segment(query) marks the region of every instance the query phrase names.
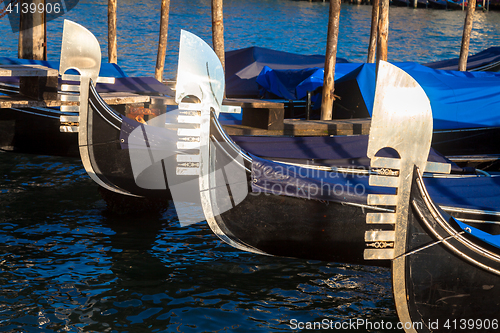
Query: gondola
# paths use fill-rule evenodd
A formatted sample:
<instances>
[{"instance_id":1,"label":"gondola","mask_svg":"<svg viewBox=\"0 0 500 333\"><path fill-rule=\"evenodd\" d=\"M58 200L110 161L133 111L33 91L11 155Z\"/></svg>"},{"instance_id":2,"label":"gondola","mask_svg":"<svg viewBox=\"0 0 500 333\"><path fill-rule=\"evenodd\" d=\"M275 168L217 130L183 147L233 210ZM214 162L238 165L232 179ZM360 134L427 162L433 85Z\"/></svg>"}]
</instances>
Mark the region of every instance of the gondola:
<instances>
[{"instance_id":1,"label":"gondola","mask_svg":"<svg viewBox=\"0 0 500 333\"><path fill-rule=\"evenodd\" d=\"M500 241L498 233L485 232L452 217L435 204L422 177L422 169L426 163L426 151L430 146L432 134L432 117L430 105L410 112L411 125L406 124L398 109L392 107L390 97L385 96L386 101L382 101L374 110L374 124L371 129L368 153L373 167L384 165L399 173L397 177L387 177L383 180L373 180L377 186L384 186L383 194L375 195L372 200L384 205L395 207L395 214L382 213L366 218L369 226L374 219L384 222L380 225L388 229L373 228L364 235L367 245L364 259L391 262L393 291L400 328L404 328L405 332L459 332L463 331L490 332L498 330L498 316L500 289ZM407 87L416 83L409 75L385 63L380 66L390 68L392 78L399 87ZM387 159L374 156L378 149L392 147L400 154L400 159ZM373 249L369 246L377 239L388 244L386 248ZM397 195L389 196L385 194L388 186L397 188ZM425 102L427 98L424 90L412 92ZM387 79L386 73L382 70L379 74L382 80Z\"/></svg>"},{"instance_id":2,"label":"gondola","mask_svg":"<svg viewBox=\"0 0 500 333\"><path fill-rule=\"evenodd\" d=\"M214 170L200 171L201 176L206 175L211 182L203 193L208 197L202 201L206 218L214 232L230 244L239 248L259 253L322 260L347 262L361 264L388 264L388 261L372 261L365 258L360 241L365 242L365 235L370 234L370 245L377 249L382 249L390 245L385 238L377 238L378 233L369 234L374 226L379 230L387 231L390 226L384 225L375 217L393 212L370 201L370 193L357 194L356 188L363 188L370 192L372 183L354 174L325 173L321 175L296 166L291 167L256 157L246 153L237 147L218 124L216 115L212 112L209 136L211 140L208 151L209 160L204 162L202 149L201 164ZM222 174L217 175L217 169L227 169L225 173L233 175L233 183L227 181ZM371 224L359 223L368 216L374 217ZM387 172L382 165L377 172ZM236 184L246 184L243 189L236 186ZM326 185L329 177L335 180ZM321 192L325 188L330 189L329 193ZM396 192L386 191L386 196ZM208 195L210 188L216 189ZM232 162L239 159L239 163Z\"/></svg>"},{"instance_id":3,"label":"gondola","mask_svg":"<svg viewBox=\"0 0 500 333\"><path fill-rule=\"evenodd\" d=\"M231 245L247 251L264 254L365 264L389 264L365 258L363 248L368 233L370 244L375 249L382 249L391 245L383 237L385 233L371 233L374 226L379 230L390 231L391 225L384 226L384 216L394 213L383 201L377 203L377 199L369 198L374 185L384 183L383 176L392 172L383 165L371 171L376 174L372 181L354 172L346 173L305 168L301 166L283 164L256 157L243 151L227 136L217 120L217 107L222 99L223 84L213 79L222 77L221 66L213 65L219 61L210 51L208 46L192 34L182 31L177 93L181 96L197 96L201 103L192 105L180 105L187 110L202 110L188 116L193 123L199 124L199 149L182 154L181 162L192 158L193 164L179 166L171 171L181 178L185 175L199 175L198 183L194 183L189 195L200 194L200 202L205 218L216 235ZM210 58L195 66L199 59L190 55L195 54L194 50ZM447 172L446 166L427 163L427 168ZM395 194L395 189L387 189L385 195ZM164 151L163 156L173 155L173 152ZM370 224L364 223L367 217L372 220ZM361 187L367 192L361 193L357 192ZM191 84L194 77L198 84Z\"/></svg>"},{"instance_id":4,"label":"gondola","mask_svg":"<svg viewBox=\"0 0 500 333\"><path fill-rule=\"evenodd\" d=\"M4 109L0 118L0 150L14 152L75 157L79 156L77 133L61 133L57 130L59 117L65 114L54 108L12 108ZM254 47L226 52L226 76L227 86L226 94L231 97L242 96L256 98L260 95L255 79L264 66L271 66L273 70L321 66L324 56L304 56ZM482 163L479 167L497 168L498 163L490 167L490 163L497 160L498 156L492 155L497 149L494 143L500 132L499 127L477 127L460 130L453 129L443 130L435 134L434 148L457 161L471 161L470 156L476 161L473 165ZM168 88L157 81L153 84L153 78L128 78L116 64L101 64L101 71L99 75L114 76L116 83L108 86L99 82L96 86L97 92L122 91L153 95L159 92L163 93ZM471 70L496 70L499 65L498 47L493 47L469 57L468 65ZM59 62L4 58L0 58L0 64L38 64L54 68L58 66ZM458 62L457 58L424 65L436 69L456 69ZM337 65L336 76L353 70L361 64L349 63ZM2 77L0 81L19 86L19 78L10 78ZM337 82L336 90L340 93L343 85ZM344 102L353 99L345 95L341 97ZM346 88L350 96L357 89ZM277 56L280 60L279 64L272 62ZM342 108L347 106L337 101ZM348 61L337 59L337 63ZM479 145L483 151L476 150Z\"/></svg>"},{"instance_id":5,"label":"gondola","mask_svg":"<svg viewBox=\"0 0 500 333\"><path fill-rule=\"evenodd\" d=\"M85 109L80 113L80 125L93 131L87 131L87 138L81 142L81 148L87 156L86 170L92 176L119 193L153 197L169 189L181 221L196 222L207 219L216 233L229 243L242 248L268 254L360 263L367 263L363 258L363 243L358 236L365 232L364 216L369 212L384 211L384 208L366 204L366 193L356 195L356 190L361 188L370 190L367 173L362 170L345 168L333 173L331 167L308 165L304 161L282 163L267 161L245 153L226 135L215 116L204 125L212 122L214 142L225 147L217 153L229 153L241 160L239 164L229 163L236 171L228 174L239 175L238 182L246 184L240 200L232 201L237 204L235 208L206 217L201 208L199 193L200 157L200 130L196 130L200 104L180 103L180 109L154 119L156 126L150 121L145 125L115 115L107 108L93 88L89 86L91 116L84 115ZM246 191L256 185L251 172L241 173L240 165L245 165L248 170L268 167L267 163L280 168L291 168L299 173L325 173L330 178L343 180L344 184L331 183L332 188L345 185L345 194L354 193L348 197L340 195L333 199L329 198L297 197L271 195L264 187L260 197ZM449 198L446 193L439 190L451 184L468 193L470 183L460 185L465 178L460 177L456 180L445 178L427 178L428 182L436 184L435 188L441 198L440 203L454 214L477 222L485 220L495 222L500 214L478 205L478 201L469 194L470 201L461 206ZM178 84L177 92L179 102L185 97L200 95L200 88L192 80L200 80L200 73L190 73L195 60L187 60L181 55ZM485 182L495 188L499 178L471 176L469 182ZM309 213L305 217L303 211L317 212L312 224L299 223L310 218ZM209 57L211 49L205 50L206 44L197 43L200 49L196 52ZM290 216L290 223L266 214L267 212L277 213L272 216ZM263 216L260 222L256 221L255 209ZM256 230L268 230L261 234L254 232L261 222L264 226ZM181 213L180 202L188 203L184 208L188 212ZM279 223L285 223L289 228L288 234L282 232L284 227ZM223 83L218 83L218 91L223 90ZM220 109L220 104L215 103L214 109ZM226 160L223 154L218 160ZM347 231L339 234L338 229ZM94 135L92 143L87 142ZM108 131L105 137L99 136ZM186 93L191 89L194 93ZM344 249L349 244L349 250Z\"/></svg>"},{"instance_id":6,"label":"gondola","mask_svg":"<svg viewBox=\"0 0 500 333\"><path fill-rule=\"evenodd\" d=\"M429 8L438 9L447 9L447 6L448 4L446 0L428 0L428 4Z\"/></svg>"},{"instance_id":7,"label":"gondola","mask_svg":"<svg viewBox=\"0 0 500 333\"><path fill-rule=\"evenodd\" d=\"M500 289L498 285L500 278L500 243L498 234L487 233L462 222L452 217L437 206L427 191L419 169L415 168L409 175L412 182L409 197L409 208L406 228L402 228L401 237L394 242L394 248L401 247L401 252L392 254L393 289L395 302L400 321L406 332L496 332L500 326L498 316Z\"/></svg>"},{"instance_id":8,"label":"gondola","mask_svg":"<svg viewBox=\"0 0 500 333\"><path fill-rule=\"evenodd\" d=\"M447 0L448 6L447 4L447 9L451 9L462 10L466 7L467 7L467 1L465 0L457 0L459 1L451 0Z\"/></svg>"},{"instance_id":9,"label":"gondola","mask_svg":"<svg viewBox=\"0 0 500 333\"><path fill-rule=\"evenodd\" d=\"M467 64L467 71L487 71L496 72L500 71L500 47L496 46L497 47L491 47L472 55L468 57ZM451 59L444 60L423 64L424 65L431 68L443 70L457 70L458 68L459 58L453 58ZM446 5L446 0L429 0L429 4L432 1L444 2L444 5Z\"/></svg>"},{"instance_id":10,"label":"gondola","mask_svg":"<svg viewBox=\"0 0 500 333\"><path fill-rule=\"evenodd\" d=\"M131 168L129 150L120 148L120 131L126 119L108 106L100 96L95 87L95 82L107 82L106 78L99 78L99 72L101 60L100 46L94 36L84 28L73 22L65 20L64 25L60 67L60 73L62 80L73 82L75 84L62 84L61 89L67 93L61 96L62 101L76 102L80 105L61 106L61 113L60 122L61 128L70 133L78 133L78 145L80 158L85 169L91 178L99 185L100 192L112 211L127 213L139 212L143 213L148 209L156 212L160 209L168 206L168 201L171 197L168 188L165 183L152 189L137 186ZM77 70L80 75L65 74L70 70ZM87 46L83 49L79 47L81 43Z\"/></svg>"},{"instance_id":11,"label":"gondola","mask_svg":"<svg viewBox=\"0 0 500 333\"><path fill-rule=\"evenodd\" d=\"M111 137L97 143L127 144L133 178L140 184L153 184L160 180L158 187L169 186L175 205L186 202L194 205L179 214L179 220L191 222L202 216L216 235L232 246L255 253L386 266L392 266L394 296L400 321L407 332L456 331L465 325L474 325L473 331L490 331L495 328L498 305L497 285L500 268L500 251L493 233L464 224L444 213L431 199L435 195L422 177L423 169L449 173L449 165L427 162L432 136L432 116L428 99L417 83L402 70L381 61L378 77L374 116L368 146L371 168L362 178L359 173L278 163L243 152L225 133L218 121L224 89L222 66L208 45L192 34L182 31L178 82L176 91L180 109L160 120L159 127L152 124L132 126L126 138ZM86 164L96 168L95 142L82 142L83 153L89 156ZM378 157L379 150L387 147L395 150L399 158ZM81 82L94 80L92 76L82 76ZM90 96L90 105L101 104ZM114 185L110 179L102 181Z\"/></svg>"}]
</instances>

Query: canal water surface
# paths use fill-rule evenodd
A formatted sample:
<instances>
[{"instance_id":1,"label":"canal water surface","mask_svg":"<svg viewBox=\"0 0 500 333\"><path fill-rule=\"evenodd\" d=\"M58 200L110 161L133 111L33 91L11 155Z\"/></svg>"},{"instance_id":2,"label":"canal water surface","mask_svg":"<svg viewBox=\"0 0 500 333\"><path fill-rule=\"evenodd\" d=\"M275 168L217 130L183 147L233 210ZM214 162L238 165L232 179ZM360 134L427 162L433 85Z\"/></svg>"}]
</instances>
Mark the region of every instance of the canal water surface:
<instances>
[{"instance_id":1,"label":"canal water surface","mask_svg":"<svg viewBox=\"0 0 500 333\"><path fill-rule=\"evenodd\" d=\"M280 332L297 331L314 323L323 328L341 327L350 332L392 332L398 321L391 295L390 271L386 269L325 262L266 257L241 252L223 243L211 233L205 222L181 228L173 208L158 216L119 216L109 213L94 184L85 173L78 159L0 153L0 332ZM225 0L225 50L257 46L305 54L324 53L328 15L328 3L282 0ZM429 62L458 56L464 18L464 12L412 9L390 7L389 60ZM153 75L158 35L159 7L158 1L118 1L118 62L129 75ZM186 29L210 42L210 0L172 0L165 77L174 79L180 29ZM107 55L106 43L107 1L81 1L72 11L48 24L48 60L58 60L63 18L71 19L87 27L98 37L103 49L103 58ZM365 60L369 30L371 6L342 5L339 56L358 62ZM474 54L489 46L500 46L500 12L477 12L470 51ZM17 35L11 32L7 17L0 20L0 56L15 57L17 53Z\"/></svg>"}]
</instances>

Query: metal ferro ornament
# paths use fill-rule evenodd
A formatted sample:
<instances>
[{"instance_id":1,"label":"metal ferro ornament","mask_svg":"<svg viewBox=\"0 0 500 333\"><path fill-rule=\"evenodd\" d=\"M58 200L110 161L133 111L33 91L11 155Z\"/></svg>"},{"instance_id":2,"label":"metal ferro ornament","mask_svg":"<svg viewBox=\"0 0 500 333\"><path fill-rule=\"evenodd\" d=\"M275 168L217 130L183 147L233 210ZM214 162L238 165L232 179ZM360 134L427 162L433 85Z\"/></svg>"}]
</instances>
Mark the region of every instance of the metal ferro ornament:
<instances>
[{"instance_id":1,"label":"metal ferro ornament","mask_svg":"<svg viewBox=\"0 0 500 333\"><path fill-rule=\"evenodd\" d=\"M92 157L92 153L89 148L92 144L93 139L91 133L92 115L89 111L89 94L90 84L95 85L96 82L110 83L114 83L114 78L102 78L98 76L101 65L101 50L98 42L96 38L92 33L82 26L74 22L68 20L64 20L63 35L61 49L61 57L59 70L59 74L63 80L76 81L78 84L65 84L61 85L61 90L65 93L61 97L62 102L75 102L79 105L64 105L60 107L62 112L78 113L78 115L73 115L61 116L61 131L66 132L78 132L78 138L79 150L83 166L88 174L96 183L109 190L127 195L132 195L104 182L98 177L94 168L91 162ZM65 74L69 70L76 70L80 75Z\"/></svg>"},{"instance_id":2,"label":"metal ferro ornament","mask_svg":"<svg viewBox=\"0 0 500 333\"><path fill-rule=\"evenodd\" d=\"M365 249L364 257L368 260L392 259L392 268L393 290L399 318L402 323L411 322L405 297L406 293L405 272L404 266L405 262L403 255L405 250L407 230L409 202L413 170L415 165L421 170L425 170L431 143L433 126L432 112L429 99L418 83L409 75L394 65L381 61L379 65L367 154L371 161L371 168L382 168L398 170L397 176L385 175L370 175L369 184L375 186L392 187L396 189L396 195L369 195L367 199L369 205L396 206L395 213L367 213L367 222L374 229L366 232L365 239L369 248ZM382 158L376 156L377 152L385 147L394 148L401 158ZM394 225L394 230L377 230L376 227L382 224ZM373 246L373 244L384 244L384 246ZM412 329L406 332L414 332Z\"/></svg>"}]
</instances>

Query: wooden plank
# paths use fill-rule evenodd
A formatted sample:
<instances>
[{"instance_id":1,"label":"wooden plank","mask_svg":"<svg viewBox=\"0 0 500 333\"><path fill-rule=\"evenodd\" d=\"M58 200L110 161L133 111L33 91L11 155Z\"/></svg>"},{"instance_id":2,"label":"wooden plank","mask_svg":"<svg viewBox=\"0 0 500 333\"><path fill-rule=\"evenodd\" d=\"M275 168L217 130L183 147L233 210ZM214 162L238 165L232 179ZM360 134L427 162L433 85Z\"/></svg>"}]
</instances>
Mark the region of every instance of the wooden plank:
<instances>
[{"instance_id":1,"label":"wooden plank","mask_svg":"<svg viewBox=\"0 0 500 333\"><path fill-rule=\"evenodd\" d=\"M229 135L243 135L266 136L280 136L284 135L305 136L318 136L341 135L347 135L368 134L369 132L371 121L369 118L363 119L333 120L315 120L309 121L305 120L289 119L284 120L284 130L267 130L248 126L238 125L229 125L223 126Z\"/></svg>"},{"instance_id":2,"label":"wooden plank","mask_svg":"<svg viewBox=\"0 0 500 333\"><path fill-rule=\"evenodd\" d=\"M224 105L228 105L239 106L243 108L284 108L284 103L280 102L276 102L264 100L254 99L235 99L229 98L231 99L224 99L223 104Z\"/></svg>"},{"instance_id":3,"label":"wooden plank","mask_svg":"<svg viewBox=\"0 0 500 333\"><path fill-rule=\"evenodd\" d=\"M380 60L387 61L388 51L388 45L389 23L389 0L380 0L378 31L377 44L377 64Z\"/></svg>"},{"instance_id":4,"label":"wooden plank","mask_svg":"<svg viewBox=\"0 0 500 333\"><path fill-rule=\"evenodd\" d=\"M283 130L284 126L284 108L242 108L242 125L255 127L264 129L273 130Z\"/></svg>"},{"instance_id":5,"label":"wooden plank","mask_svg":"<svg viewBox=\"0 0 500 333\"><path fill-rule=\"evenodd\" d=\"M64 105L77 105L77 102L61 101L61 95L58 95L58 100L36 100L17 95L18 96L0 96L0 108L23 107L58 107ZM120 105L140 103L150 103L150 96L141 95L126 93L104 93L100 95L108 105Z\"/></svg>"},{"instance_id":6,"label":"wooden plank","mask_svg":"<svg viewBox=\"0 0 500 333\"><path fill-rule=\"evenodd\" d=\"M0 66L0 76L7 77L20 77L20 87L19 92L29 99L44 100L49 99L51 100L56 99L58 82L58 70L38 65L8 65L6 66Z\"/></svg>"},{"instance_id":7,"label":"wooden plank","mask_svg":"<svg viewBox=\"0 0 500 333\"><path fill-rule=\"evenodd\" d=\"M8 96L0 96L0 108L23 107L57 107L68 103L62 102L59 100L38 100L28 99L21 97L15 97L15 98Z\"/></svg>"},{"instance_id":8,"label":"wooden plank","mask_svg":"<svg viewBox=\"0 0 500 333\"><path fill-rule=\"evenodd\" d=\"M44 66L36 65L2 65L0 68L0 76L5 77L27 77L48 76L53 77L53 76L57 77L59 72L55 69L52 69Z\"/></svg>"},{"instance_id":9,"label":"wooden plank","mask_svg":"<svg viewBox=\"0 0 500 333\"><path fill-rule=\"evenodd\" d=\"M108 104L113 105L122 104L145 103L150 102L151 98L150 96L144 95L135 94L119 92L112 92L108 93L100 93L100 95L104 100Z\"/></svg>"}]
</instances>

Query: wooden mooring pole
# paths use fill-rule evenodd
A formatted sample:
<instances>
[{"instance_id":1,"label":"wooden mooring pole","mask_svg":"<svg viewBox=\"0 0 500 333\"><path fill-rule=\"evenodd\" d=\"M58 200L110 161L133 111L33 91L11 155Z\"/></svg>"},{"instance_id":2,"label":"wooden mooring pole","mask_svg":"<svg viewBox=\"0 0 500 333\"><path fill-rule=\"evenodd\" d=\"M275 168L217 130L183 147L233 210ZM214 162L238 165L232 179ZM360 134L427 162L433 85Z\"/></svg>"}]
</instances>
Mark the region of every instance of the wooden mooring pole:
<instances>
[{"instance_id":1,"label":"wooden mooring pole","mask_svg":"<svg viewBox=\"0 0 500 333\"><path fill-rule=\"evenodd\" d=\"M324 74L324 84L322 93L321 116L321 120L332 120L333 101L335 100L334 93L334 81L336 58L338 39L341 4L341 0L330 0L329 15L328 34L327 39L326 54Z\"/></svg>"},{"instance_id":2,"label":"wooden mooring pole","mask_svg":"<svg viewBox=\"0 0 500 333\"><path fill-rule=\"evenodd\" d=\"M376 59L376 55L377 39L379 18L380 0L373 0L372 5L372 13L371 28L369 45L368 52L367 63L374 63Z\"/></svg>"},{"instance_id":3,"label":"wooden mooring pole","mask_svg":"<svg viewBox=\"0 0 500 333\"><path fill-rule=\"evenodd\" d=\"M117 4L117 0L108 0L108 62L117 64Z\"/></svg>"},{"instance_id":4,"label":"wooden mooring pole","mask_svg":"<svg viewBox=\"0 0 500 333\"><path fill-rule=\"evenodd\" d=\"M29 10L25 14L21 9L20 14L19 38L18 43L18 58L24 59L41 60L47 60L46 37L46 20L45 11L40 12L36 10L33 14ZM32 0L30 1L23 1L23 3L28 3L28 8L33 3L38 8L39 4L43 4L45 9L45 0Z\"/></svg>"},{"instance_id":5,"label":"wooden mooring pole","mask_svg":"<svg viewBox=\"0 0 500 333\"><path fill-rule=\"evenodd\" d=\"M387 61L388 55L388 44L389 22L389 0L380 0L379 19L378 27L377 48L377 65L380 60Z\"/></svg>"},{"instance_id":6,"label":"wooden mooring pole","mask_svg":"<svg viewBox=\"0 0 500 333\"><path fill-rule=\"evenodd\" d=\"M214 50L221 62L224 70L225 70L225 64L224 41L224 36L223 13L223 0L212 0L212 24L213 44Z\"/></svg>"},{"instance_id":7,"label":"wooden mooring pole","mask_svg":"<svg viewBox=\"0 0 500 333\"><path fill-rule=\"evenodd\" d=\"M161 7L160 30L159 37L157 58L155 72L155 77L158 81L162 82L163 78L164 67L165 61L167 42L168 34L168 28L169 14L170 0L162 0Z\"/></svg>"},{"instance_id":8,"label":"wooden mooring pole","mask_svg":"<svg viewBox=\"0 0 500 333\"><path fill-rule=\"evenodd\" d=\"M472 29L473 23L473 18L475 10L476 4L476 0L469 0L467 8L462 41L460 54L459 61L459 66L458 71L466 71L467 67L467 62L469 49L470 37Z\"/></svg>"}]
</instances>

